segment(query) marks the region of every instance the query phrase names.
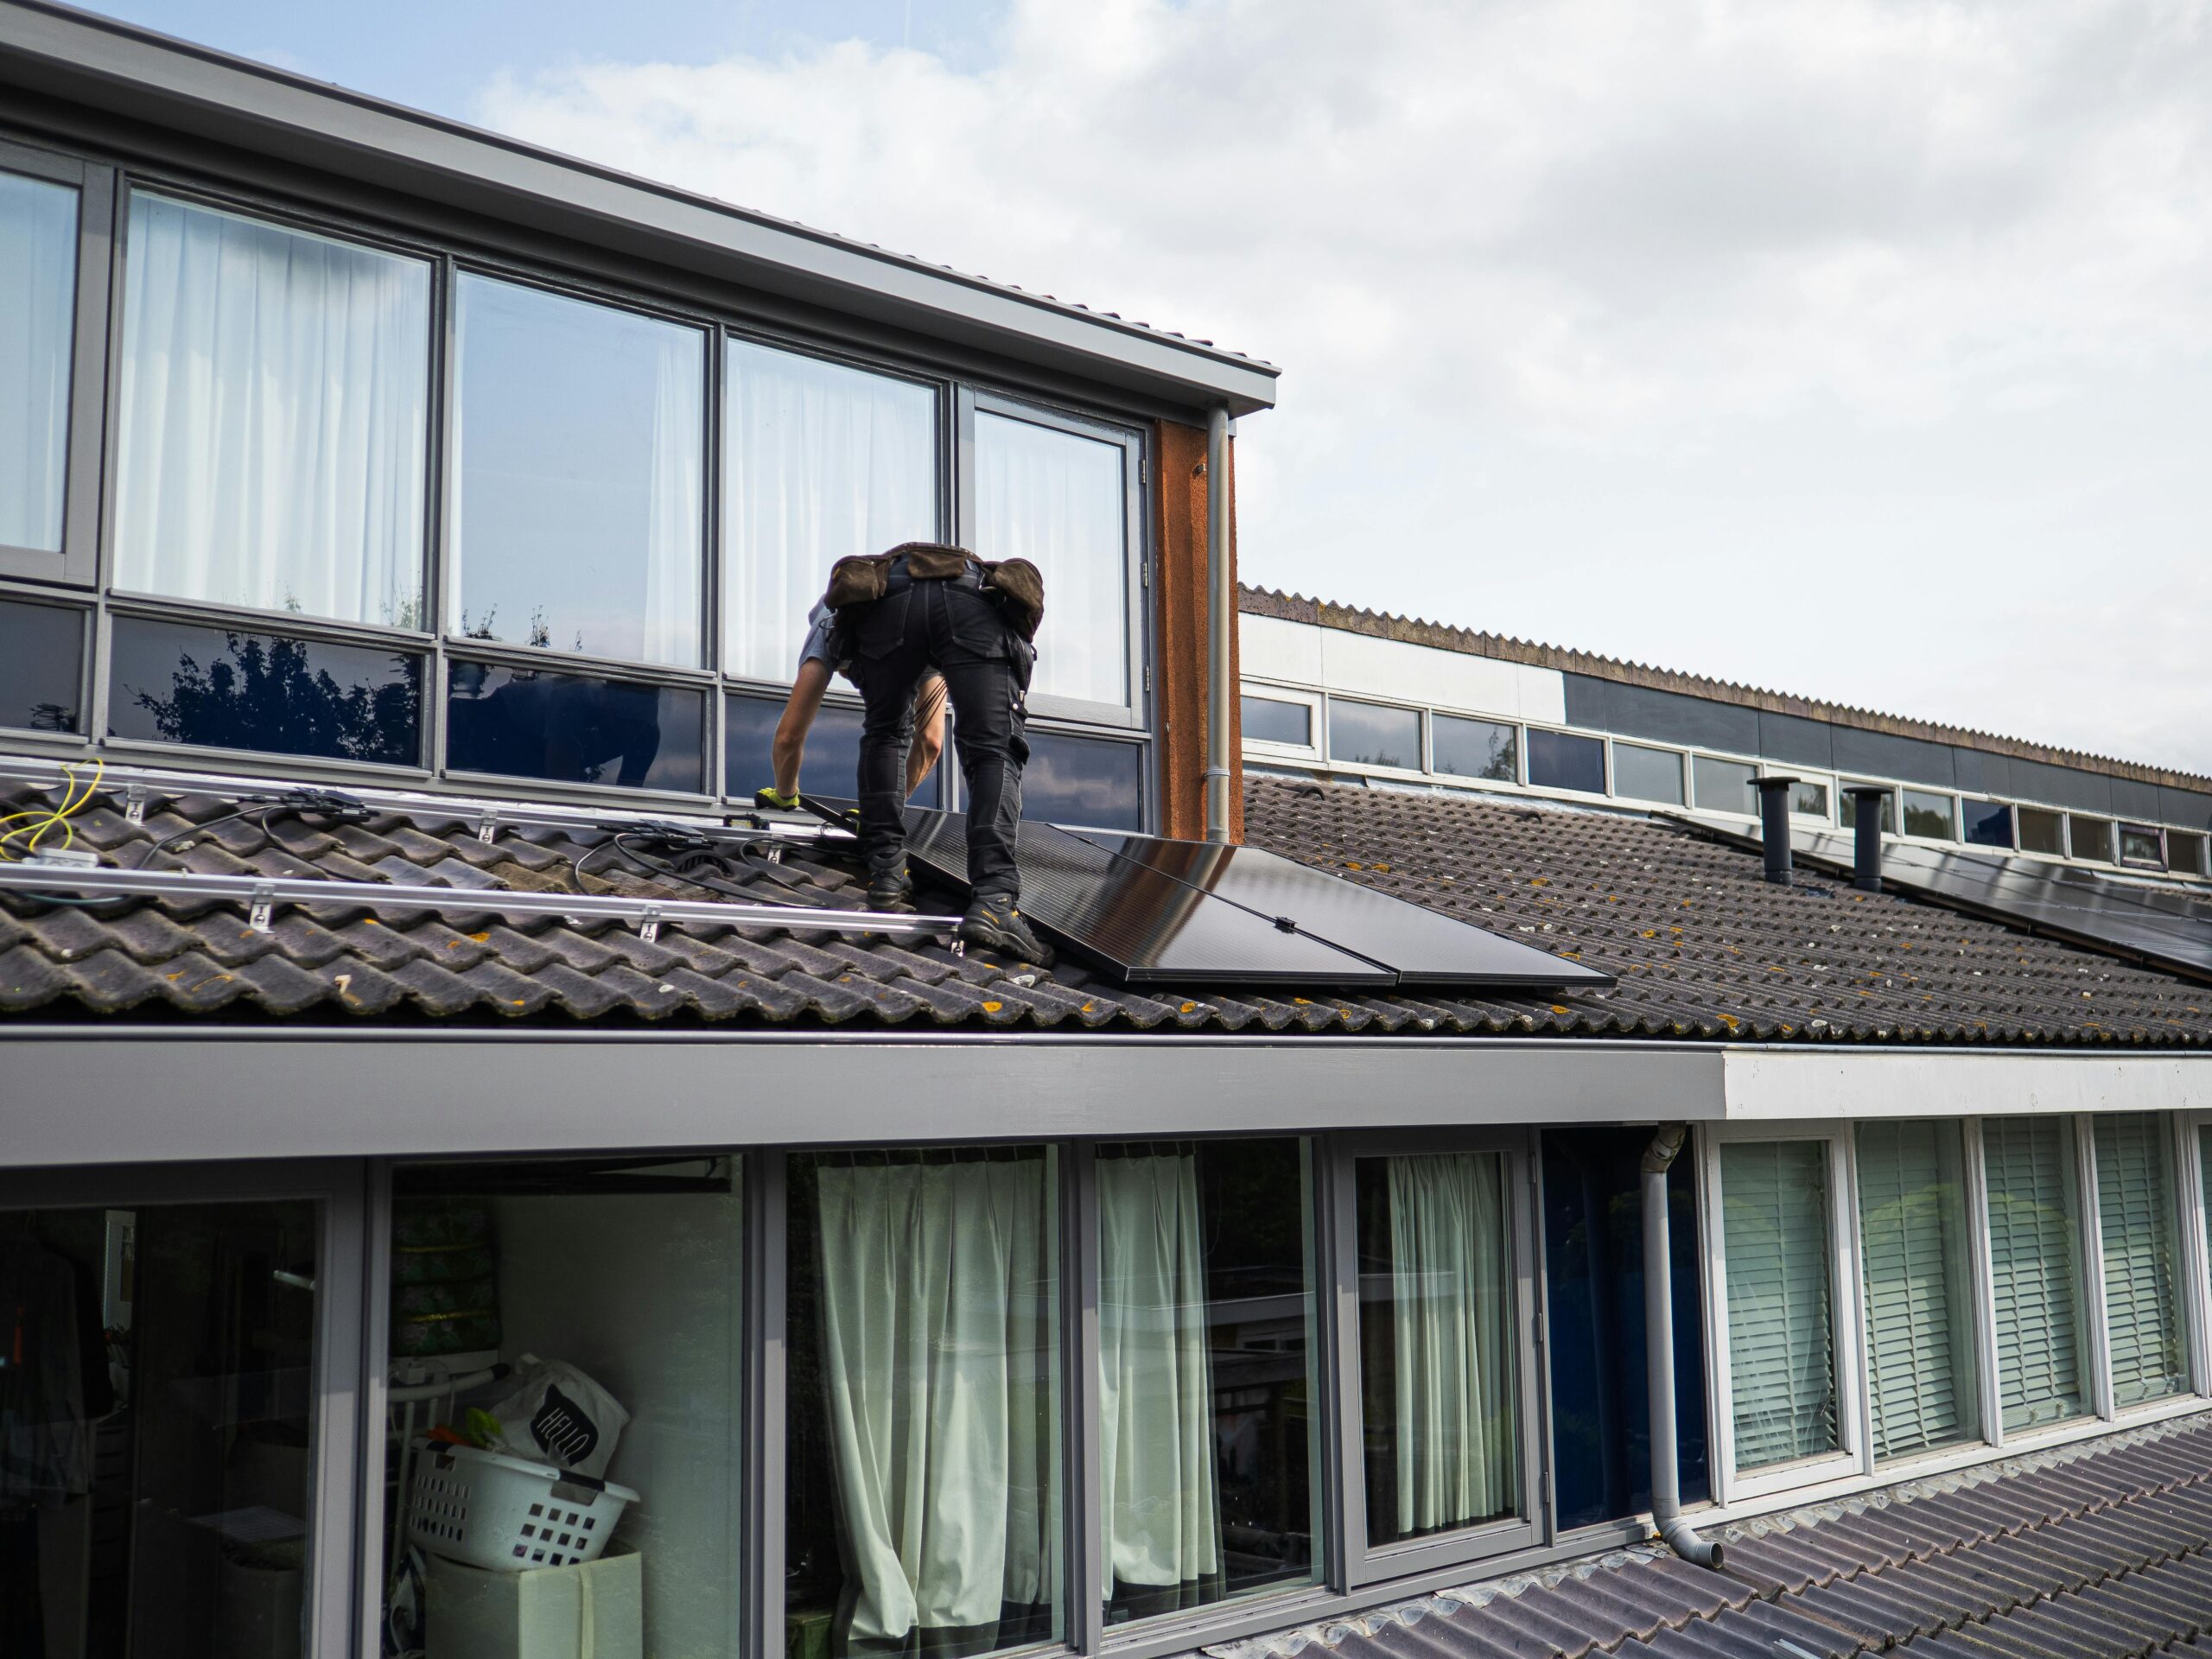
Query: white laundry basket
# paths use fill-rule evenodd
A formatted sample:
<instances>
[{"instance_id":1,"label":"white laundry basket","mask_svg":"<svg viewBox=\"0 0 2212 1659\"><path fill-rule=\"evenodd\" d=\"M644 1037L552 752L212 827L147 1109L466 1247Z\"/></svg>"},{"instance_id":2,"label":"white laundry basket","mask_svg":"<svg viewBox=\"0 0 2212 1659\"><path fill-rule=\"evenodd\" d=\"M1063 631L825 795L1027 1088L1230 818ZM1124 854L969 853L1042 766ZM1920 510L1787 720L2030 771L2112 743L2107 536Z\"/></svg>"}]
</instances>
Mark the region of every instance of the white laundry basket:
<instances>
[{"instance_id":1,"label":"white laundry basket","mask_svg":"<svg viewBox=\"0 0 2212 1659\"><path fill-rule=\"evenodd\" d=\"M626 1487L508 1454L418 1439L412 1472L407 1527L410 1540L428 1553L486 1569L508 1572L580 1564L600 1557L624 1510L640 1496Z\"/></svg>"}]
</instances>

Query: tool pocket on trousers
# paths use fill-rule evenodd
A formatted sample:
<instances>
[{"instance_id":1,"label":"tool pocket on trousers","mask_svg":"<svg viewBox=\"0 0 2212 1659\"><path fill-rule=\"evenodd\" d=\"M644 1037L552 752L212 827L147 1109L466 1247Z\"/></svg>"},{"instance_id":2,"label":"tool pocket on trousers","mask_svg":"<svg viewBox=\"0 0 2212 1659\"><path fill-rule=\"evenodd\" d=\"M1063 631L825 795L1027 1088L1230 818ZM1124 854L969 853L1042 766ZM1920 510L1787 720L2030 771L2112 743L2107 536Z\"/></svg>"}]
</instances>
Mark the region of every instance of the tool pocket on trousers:
<instances>
[{"instance_id":1,"label":"tool pocket on trousers","mask_svg":"<svg viewBox=\"0 0 2212 1659\"><path fill-rule=\"evenodd\" d=\"M847 628L857 655L865 658L880 658L898 648L906 638L908 607L915 590L906 587L841 613L840 625Z\"/></svg>"}]
</instances>

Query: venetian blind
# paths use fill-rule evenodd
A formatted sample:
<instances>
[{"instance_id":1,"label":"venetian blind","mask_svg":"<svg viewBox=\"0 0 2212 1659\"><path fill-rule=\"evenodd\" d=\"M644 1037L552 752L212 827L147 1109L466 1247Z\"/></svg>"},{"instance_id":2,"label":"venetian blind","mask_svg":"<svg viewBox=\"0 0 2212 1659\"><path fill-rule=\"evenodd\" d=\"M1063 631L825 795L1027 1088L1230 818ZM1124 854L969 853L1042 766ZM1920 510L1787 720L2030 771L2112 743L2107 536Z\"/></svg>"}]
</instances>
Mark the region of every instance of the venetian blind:
<instances>
[{"instance_id":1,"label":"venetian blind","mask_svg":"<svg viewBox=\"0 0 2212 1659\"><path fill-rule=\"evenodd\" d=\"M2114 1404L2123 1407L2176 1394L2184 1384L2173 1257L2171 1206L2161 1121L2147 1114L2098 1117L2094 1135L2107 1324Z\"/></svg>"},{"instance_id":2,"label":"venetian blind","mask_svg":"<svg viewBox=\"0 0 2212 1659\"><path fill-rule=\"evenodd\" d=\"M2077 1218L2070 1124L2051 1117L1988 1120L1982 1129L1988 1201L1994 1341L2004 1427L2011 1432L2080 1414L2084 1406L2080 1381L2075 1259Z\"/></svg>"},{"instance_id":3,"label":"venetian blind","mask_svg":"<svg viewBox=\"0 0 2212 1659\"><path fill-rule=\"evenodd\" d=\"M1745 1471L1834 1450L1837 1446L1825 1144L1811 1141L1725 1145L1721 1152L1724 1242L1736 1466Z\"/></svg>"},{"instance_id":4,"label":"venetian blind","mask_svg":"<svg viewBox=\"0 0 2212 1659\"><path fill-rule=\"evenodd\" d=\"M1892 1458L1949 1442L1972 1432L1976 1420L1967 1337L1972 1325L1961 1274L1967 1255L1960 1210L1958 1128L1932 1122L1869 1123L1857 1130L1857 1160L1870 1395L1876 1457Z\"/></svg>"}]
</instances>

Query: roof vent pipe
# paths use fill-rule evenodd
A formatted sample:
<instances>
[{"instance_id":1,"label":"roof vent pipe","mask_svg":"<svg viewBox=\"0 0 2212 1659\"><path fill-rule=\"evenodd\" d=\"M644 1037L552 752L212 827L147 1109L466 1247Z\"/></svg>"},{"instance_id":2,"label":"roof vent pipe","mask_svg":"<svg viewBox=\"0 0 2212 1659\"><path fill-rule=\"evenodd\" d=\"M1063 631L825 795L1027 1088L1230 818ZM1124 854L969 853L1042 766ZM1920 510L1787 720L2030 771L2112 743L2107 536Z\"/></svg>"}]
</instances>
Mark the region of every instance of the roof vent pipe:
<instances>
[{"instance_id":1,"label":"roof vent pipe","mask_svg":"<svg viewBox=\"0 0 2212 1659\"><path fill-rule=\"evenodd\" d=\"M1884 785L1855 785L1847 786L1844 792L1852 798L1854 807L1854 846L1853 887L1863 891L1879 892L1882 887L1881 875L1883 820L1890 791Z\"/></svg>"},{"instance_id":2,"label":"roof vent pipe","mask_svg":"<svg viewBox=\"0 0 2212 1659\"><path fill-rule=\"evenodd\" d=\"M1723 1566L1723 1546L1703 1538L1681 1515L1675 1408L1668 1172L1687 1138L1687 1126L1673 1123L1660 1128L1642 1160L1641 1192L1651 1502L1654 1527L1676 1554L1696 1565L1718 1569Z\"/></svg>"},{"instance_id":3,"label":"roof vent pipe","mask_svg":"<svg viewBox=\"0 0 2212 1659\"><path fill-rule=\"evenodd\" d=\"M1230 841L1231 761L1230 742L1232 687L1230 677L1237 595L1230 566L1229 453L1231 423L1226 408L1216 406L1208 416L1206 569L1209 590L1207 672L1207 753L1204 779L1205 840L1223 844Z\"/></svg>"},{"instance_id":4,"label":"roof vent pipe","mask_svg":"<svg viewBox=\"0 0 2212 1659\"><path fill-rule=\"evenodd\" d=\"M1790 791L1799 779L1789 776L1762 776L1754 780L1760 797L1761 837L1764 857L1764 879L1770 882L1784 885L1790 883L1792 863L1789 830Z\"/></svg>"}]
</instances>

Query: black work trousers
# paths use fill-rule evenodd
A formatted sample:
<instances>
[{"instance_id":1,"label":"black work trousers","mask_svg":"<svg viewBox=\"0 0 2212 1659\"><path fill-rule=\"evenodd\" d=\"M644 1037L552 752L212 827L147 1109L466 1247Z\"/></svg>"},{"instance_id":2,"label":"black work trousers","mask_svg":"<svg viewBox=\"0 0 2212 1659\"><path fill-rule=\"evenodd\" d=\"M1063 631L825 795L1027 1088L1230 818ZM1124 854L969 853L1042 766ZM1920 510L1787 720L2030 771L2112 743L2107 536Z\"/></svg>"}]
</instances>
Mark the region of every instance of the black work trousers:
<instances>
[{"instance_id":1,"label":"black work trousers","mask_svg":"<svg viewBox=\"0 0 2212 1659\"><path fill-rule=\"evenodd\" d=\"M971 887L976 897L1014 904L1020 890L1015 855L1022 771L1027 759L1025 700L1034 652L1007 620L995 596L982 589L976 572L948 580L912 581L895 567L887 594L851 613L852 673L866 708L860 751L858 787L861 849L872 877L905 868L905 781L916 683L932 666L944 675L954 717L953 734L966 791L968 866Z\"/></svg>"}]
</instances>

